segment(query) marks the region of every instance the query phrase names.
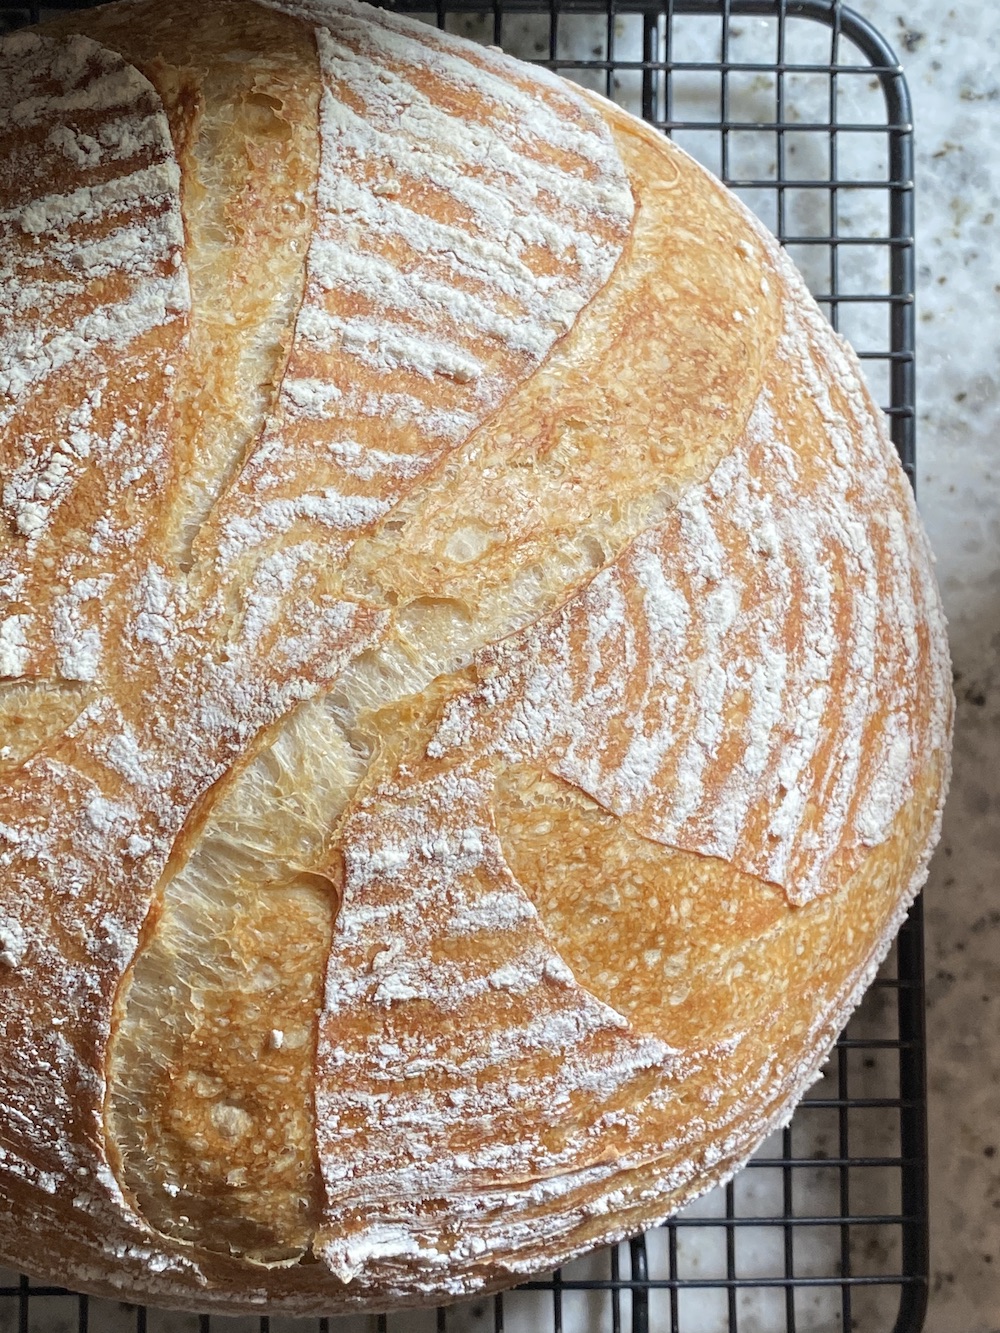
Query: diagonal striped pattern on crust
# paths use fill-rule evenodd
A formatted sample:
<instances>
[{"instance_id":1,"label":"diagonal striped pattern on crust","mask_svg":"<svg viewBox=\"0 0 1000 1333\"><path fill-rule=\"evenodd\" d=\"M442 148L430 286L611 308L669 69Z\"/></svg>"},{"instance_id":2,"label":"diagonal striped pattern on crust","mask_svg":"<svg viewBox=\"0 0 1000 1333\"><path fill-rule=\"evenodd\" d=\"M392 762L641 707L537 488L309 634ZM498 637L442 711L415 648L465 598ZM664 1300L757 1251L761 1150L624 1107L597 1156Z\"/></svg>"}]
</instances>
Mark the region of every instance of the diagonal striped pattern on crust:
<instances>
[{"instance_id":1,"label":"diagonal striped pattern on crust","mask_svg":"<svg viewBox=\"0 0 1000 1333\"><path fill-rule=\"evenodd\" d=\"M439 459L474 431L535 368L610 276L629 234L634 200L607 126L567 84L531 73L505 57L430 35L422 25L345 3L271 6L314 20L323 85L317 227L309 247L306 288L275 416L200 544L207 557L216 548L224 564L300 533L343 546L376 523Z\"/></svg>"},{"instance_id":2,"label":"diagonal striped pattern on crust","mask_svg":"<svg viewBox=\"0 0 1000 1333\"><path fill-rule=\"evenodd\" d=\"M789 311L774 370L759 396L743 437L704 483L689 488L670 515L551 619L483 651L477 660L480 689L453 702L429 751L435 755L493 746L510 762L533 759L586 792L641 833L666 845L716 857L784 887L792 903L802 903L847 881L869 848L882 842L924 767L944 748L948 724L948 662L936 630L940 609L911 498L857 379L831 333L801 299ZM832 444L818 451L805 427L813 414L827 419ZM912 706L912 680L926 678L939 705L930 710Z\"/></svg>"},{"instance_id":3,"label":"diagonal striped pattern on crust","mask_svg":"<svg viewBox=\"0 0 1000 1333\"><path fill-rule=\"evenodd\" d=\"M22 32L0 43L0 375L0 514L10 535L0 550L0 676L46 675L86 681L99 675L105 635L114 626L111 591L126 573L171 473L167 426L170 386L165 370L182 346L189 304L177 167L167 122L152 84L120 57L82 36L63 42ZM143 384L143 399L124 405L131 384Z\"/></svg>"}]
</instances>

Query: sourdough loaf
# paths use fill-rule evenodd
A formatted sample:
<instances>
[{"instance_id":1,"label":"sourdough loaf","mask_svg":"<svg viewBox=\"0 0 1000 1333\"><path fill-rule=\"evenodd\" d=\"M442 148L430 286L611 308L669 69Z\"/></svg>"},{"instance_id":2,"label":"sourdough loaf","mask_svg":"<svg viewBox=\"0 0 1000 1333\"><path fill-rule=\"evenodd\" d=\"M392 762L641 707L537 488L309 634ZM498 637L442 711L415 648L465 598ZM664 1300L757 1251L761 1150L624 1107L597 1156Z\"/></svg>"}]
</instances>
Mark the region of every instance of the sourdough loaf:
<instances>
[{"instance_id":1,"label":"sourdough loaf","mask_svg":"<svg viewBox=\"0 0 1000 1333\"><path fill-rule=\"evenodd\" d=\"M927 869L947 777L951 695L943 621L914 502L852 353L831 331L777 245L715 180L640 121L551 75L351 0L129 0L0 41L0 1200L0 1262L89 1291L208 1311L314 1313L434 1301L501 1285L653 1223L730 1174L793 1109L883 955Z\"/></svg>"}]
</instances>

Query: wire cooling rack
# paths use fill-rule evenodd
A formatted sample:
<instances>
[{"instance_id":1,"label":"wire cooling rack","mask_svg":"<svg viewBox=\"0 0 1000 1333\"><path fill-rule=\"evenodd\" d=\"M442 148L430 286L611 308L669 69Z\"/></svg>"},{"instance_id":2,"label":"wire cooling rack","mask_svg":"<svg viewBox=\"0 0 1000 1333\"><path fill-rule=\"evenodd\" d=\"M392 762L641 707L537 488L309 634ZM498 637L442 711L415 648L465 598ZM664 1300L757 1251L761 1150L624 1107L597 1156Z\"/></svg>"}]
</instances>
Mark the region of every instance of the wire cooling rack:
<instances>
[{"instance_id":1,"label":"wire cooling rack","mask_svg":"<svg viewBox=\"0 0 1000 1333\"><path fill-rule=\"evenodd\" d=\"M773 1136L734 1183L714 1191L665 1226L506 1294L437 1311L341 1320L210 1320L78 1297L0 1270L0 1333L197 1333L284 1333L850 1333L918 1333L924 1319L928 1265L922 921L919 902L879 977L789 1128ZM440 0L434 7L408 0L398 6L449 29L538 60L644 116L723 177L786 244L831 320L855 345L889 418L894 442L912 481L914 462L913 214L911 113L906 83L887 41L856 13L832 0ZM0 3L0 31L60 12Z\"/></svg>"}]
</instances>

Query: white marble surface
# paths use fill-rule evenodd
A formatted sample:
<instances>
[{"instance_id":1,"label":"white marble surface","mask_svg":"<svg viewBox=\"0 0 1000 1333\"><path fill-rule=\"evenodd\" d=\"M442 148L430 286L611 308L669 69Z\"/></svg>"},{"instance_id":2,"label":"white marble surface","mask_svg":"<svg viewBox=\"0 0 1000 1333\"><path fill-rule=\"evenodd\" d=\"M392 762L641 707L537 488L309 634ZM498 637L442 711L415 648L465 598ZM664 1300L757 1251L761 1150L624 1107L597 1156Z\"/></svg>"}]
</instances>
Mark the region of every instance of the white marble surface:
<instances>
[{"instance_id":1,"label":"white marble surface","mask_svg":"<svg viewBox=\"0 0 1000 1333\"><path fill-rule=\"evenodd\" d=\"M1000 757L1000 229L1000 151L996 139L1000 104L1000 11L968 0L950 7L933 0L910 0L905 24L891 0L862 0L859 7L898 42L912 88L917 128L918 245L919 489L921 505L938 559L939 576L950 621L958 703L954 777L942 844L926 891L932 1207L932 1270L929 1333L993 1333L1000 1328Z\"/></svg>"},{"instance_id":2,"label":"white marble surface","mask_svg":"<svg viewBox=\"0 0 1000 1333\"><path fill-rule=\"evenodd\" d=\"M958 705L955 776L942 845L927 889L933 1248L929 1333L1000 1333L1000 886L996 882L1000 848L1000 502L1000 149L996 144L1000 96L1000 10L969 0L947 9L937 0L909 0L906 9L890 0L856 0L856 6L896 44L911 82L918 133L919 484L921 505L938 557L940 578L951 623ZM783 1272L780 1231L756 1229L740 1235L739 1271L760 1277ZM709 1228L682 1241L682 1272L708 1278L726 1273L721 1230ZM741 1333L770 1333L785 1328L784 1298L764 1290L739 1297ZM839 1292L819 1288L803 1293L796 1309L800 1328L812 1333L842 1330ZM729 1326L724 1298L712 1292L685 1294L681 1310L684 1333L714 1333ZM737 1184L739 1210L781 1211L781 1173L746 1171ZM818 1227L796 1238L796 1272L828 1274L838 1236ZM517 1295L506 1303L506 1333L534 1333L551 1327L551 1302ZM836 1174L819 1169L801 1177L799 1211L838 1213ZM885 199L843 195L837 209L844 229L861 235L878 231ZM821 1111L797 1119L797 1151L835 1155L837 1126ZM566 1300L565 1327L592 1333L611 1327L609 1304L581 1294ZM32 1330L41 1333L75 1329L77 1307L64 1299L32 1299ZM822 81L802 76L789 82L791 114L802 120L825 117ZM754 75L735 89L745 118L773 118L774 82ZM789 218L799 232L825 231L822 197L802 189L789 196ZM864 1333L889 1333L891 1308L869 1291L855 1299L853 1324ZM771 142L745 135L734 144L732 170L767 173ZM717 115L713 82L689 75L676 86L689 114ZM883 317L848 310L841 326L862 347L884 346ZM789 169L801 177L826 174L816 139L791 136ZM101 1333L124 1333L135 1326L130 1311L103 1302L94 1304L90 1326ZM447 1322L454 1333L483 1333L494 1325L491 1302L467 1306ZM873 1059L855 1071L852 1093L891 1093L891 1070ZM718 24L688 27L690 47L677 58L717 58ZM893 1182L872 1177L851 1204L882 1212L893 1207ZM878 119L877 91L854 80L841 111ZM847 148L859 173L884 171L879 142L857 139ZM860 289L884 280L874 254L850 259L855 268L841 277ZM878 1271L893 1240L873 1233L869 1250L851 1255L857 1271ZM768 25L751 19L741 25L742 56L768 47ZM527 56L546 36L537 22L521 21L507 33ZM195 1333L195 1319L152 1314L150 1333ZM816 290L825 288L824 255L803 249L797 256ZM574 35L573 54L595 54L605 26L601 22ZM410 1315L390 1321L394 1333L421 1333L434 1328L434 1316ZM714 136L690 136L684 144L712 162ZM873 1034L884 1028L877 996L860 1018ZM701 1217L720 1216L725 1198L718 1192L696 1205ZM16 1307L0 1301L0 1333L16 1328ZM885 1123L865 1141L865 1151L898 1151L898 1144L879 1142ZM656 1333L670 1326L665 1297L651 1310ZM619 55L627 56L637 33L626 21L619 30ZM607 1275L606 1258L585 1261L577 1275ZM336 1333L363 1333L369 1321L349 1320ZM639 91L625 79L617 94L627 104ZM768 195L750 199L770 222ZM248 1321L234 1321L227 1333L257 1328ZM872 365L873 386L880 393L880 366ZM667 1256L652 1254L663 1272Z\"/></svg>"}]
</instances>

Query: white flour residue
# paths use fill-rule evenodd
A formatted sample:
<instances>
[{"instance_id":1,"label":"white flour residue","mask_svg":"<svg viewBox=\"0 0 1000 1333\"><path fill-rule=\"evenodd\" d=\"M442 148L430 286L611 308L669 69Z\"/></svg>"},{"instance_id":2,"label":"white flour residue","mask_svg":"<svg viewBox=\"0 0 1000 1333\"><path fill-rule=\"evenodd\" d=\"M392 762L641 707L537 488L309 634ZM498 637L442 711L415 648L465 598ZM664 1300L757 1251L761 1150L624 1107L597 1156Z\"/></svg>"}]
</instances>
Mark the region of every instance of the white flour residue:
<instances>
[{"instance_id":1,"label":"white flour residue","mask_svg":"<svg viewBox=\"0 0 1000 1333\"><path fill-rule=\"evenodd\" d=\"M132 599L134 614L132 631L139 642L154 644L169 654L173 647L178 629L178 589L161 568L151 562L140 578Z\"/></svg>"},{"instance_id":2,"label":"white flour residue","mask_svg":"<svg viewBox=\"0 0 1000 1333\"><path fill-rule=\"evenodd\" d=\"M440 339L426 339L415 335L410 325L372 318L342 317L315 309L302 310L298 323L298 332L301 337L321 350L329 352L337 348L355 357L370 369L386 373L403 367L430 381L438 374L466 385L481 378L484 368L475 358L456 346Z\"/></svg>"},{"instance_id":3,"label":"white flour residue","mask_svg":"<svg viewBox=\"0 0 1000 1333\"><path fill-rule=\"evenodd\" d=\"M27 952L28 944L27 934L21 924L10 916L0 915L0 968L17 969L21 964Z\"/></svg>"},{"instance_id":4,"label":"white flour residue","mask_svg":"<svg viewBox=\"0 0 1000 1333\"><path fill-rule=\"evenodd\" d=\"M42 238L42 246L5 245L0 278L0 313L9 330L0 337L0 426L10 421L21 400L34 387L104 343L123 348L145 332L186 312L189 302L186 277L178 260L184 237L178 197L179 179L165 116L150 82L118 56L84 37L59 40L20 34L0 40L0 135L48 123L50 147L75 157L80 174L102 171L106 179L81 183L68 195L41 193L0 218L0 227ZM89 283L119 274L126 287L120 299L91 310L65 328L55 315L66 294L83 294ZM107 235L66 232L69 224L98 226L119 213L133 215L124 227ZM80 136L74 115L114 110L96 135ZM61 281L39 283L33 276L42 262L66 275ZM107 178L107 165L127 161L131 170ZM11 318L27 298L34 318ZM140 151L157 160L136 164L133 157ZM8 172L18 170L16 154L5 161Z\"/></svg>"},{"instance_id":5,"label":"white flour residue","mask_svg":"<svg viewBox=\"0 0 1000 1333\"><path fill-rule=\"evenodd\" d=\"M32 616L26 613L6 617L0 624L0 677L8 678L21 676L26 670L30 655L30 650L26 632L32 623Z\"/></svg>"},{"instance_id":6,"label":"white flour residue","mask_svg":"<svg viewBox=\"0 0 1000 1333\"><path fill-rule=\"evenodd\" d=\"M138 71L112 52L83 35L72 35L57 42L35 33L20 33L6 39L2 50L4 98L0 106L0 132L33 128L52 120L65 121L75 112L103 111L128 107L149 91L149 85ZM44 87L47 77L62 87L54 94Z\"/></svg>"},{"instance_id":7,"label":"white flour residue","mask_svg":"<svg viewBox=\"0 0 1000 1333\"><path fill-rule=\"evenodd\" d=\"M366 448L352 440L337 440L329 442L328 449L340 467L365 482L383 476L409 481L417 477L425 470L426 464L422 457L405 454L396 454L373 448Z\"/></svg>"},{"instance_id":8,"label":"white flour residue","mask_svg":"<svg viewBox=\"0 0 1000 1333\"><path fill-rule=\"evenodd\" d=\"M471 433L478 419L472 412L420 399L412 394L392 391L348 390L343 396L343 410L346 415L374 418L394 432L400 432L410 425L415 427L419 435L436 437L450 445L457 444ZM425 455L411 455L412 476L418 476L429 469L431 463Z\"/></svg>"},{"instance_id":9,"label":"white flour residue","mask_svg":"<svg viewBox=\"0 0 1000 1333\"><path fill-rule=\"evenodd\" d=\"M172 320L188 309L187 282L180 275L141 281L126 299L88 312L68 328L52 333L51 319L40 319L33 328L17 321L13 330L0 338L0 400L19 401L31 389L68 365L84 358L103 344L122 350L143 334ZM6 425L13 417L15 408L0 408L0 426Z\"/></svg>"},{"instance_id":10,"label":"white flour residue","mask_svg":"<svg viewBox=\"0 0 1000 1333\"><path fill-rule=\"evenodd\" d=\"M321 492L261 501L250 516L239 514L226 518L219 543L219 554L223 561L230 562L274 537L287 535L300 521L310 520L335 532L347 534L372 523L382 516L390 506L392 498L359 494L344 494L329 486Z\"/></svg>"},{"instance_id":11,"label":"white flour residue","mask_svg":"<svg viewBox=\"0 0 1000 1333\"><path fill-rule=\"evenodd\" d=\"M11 225L26 236L46 236L57 248L57 253L67 262L78 253L73 243L64 237L66 229L75 225L89 225L121 215L130 215L129 228L135 225L130 216L143 209L171 208L171 201L179 191L180 173L176 162L164 161L135 169L124 175L78 187L64 194L43 194L11 210L0 210L0 224ZM183 227L179 211L163 214L163 230L182 240ZM39 267L37 254L20 250L18 260L30 270ZM80 239L84 254L100 242ZM161 132L165 127L163 118L157 117Z\"/></svg>"},{"instance_id":12,"label":"white flour residue","mask_svg":"<svg viewBox=\"0 0 1000 1333\"><path fill-rule=\"evenodd\" d=\"M65 593L54 599L52 636L56 649L60 674L68 680L92 681L96 679L100 668L103 651L102 618L102 600L112 581L112 575L79 580Z\"/></svg>"},{"instance_id":13,"label":"white flour residue","mask_svg":"<svg viewBox=\"0 0 1000 1333\"><path fill-rule=\"evenodd\" d=\"M322 378L308 376L297 378L286 376L282 383L281 388L286 412L293 417L299 414L312 420L321 420L326 416L332 405L343 397L342 391Z\"/></svg>"},{"instance_id":14,"label":"white flour residue","mask_svg":"<svg viewBox=\"0 0 1000 1333\"><path fill-rule=\"evenodd\" d=\"M92 135L64 123L57 124L48 136L48 143L62 151L70 161L83 168L90 168L104 163L129 159L160 141L162 128L157 115L153 114L144 117L131 115L103 122Z\"/></svg>"}]
</instances>

